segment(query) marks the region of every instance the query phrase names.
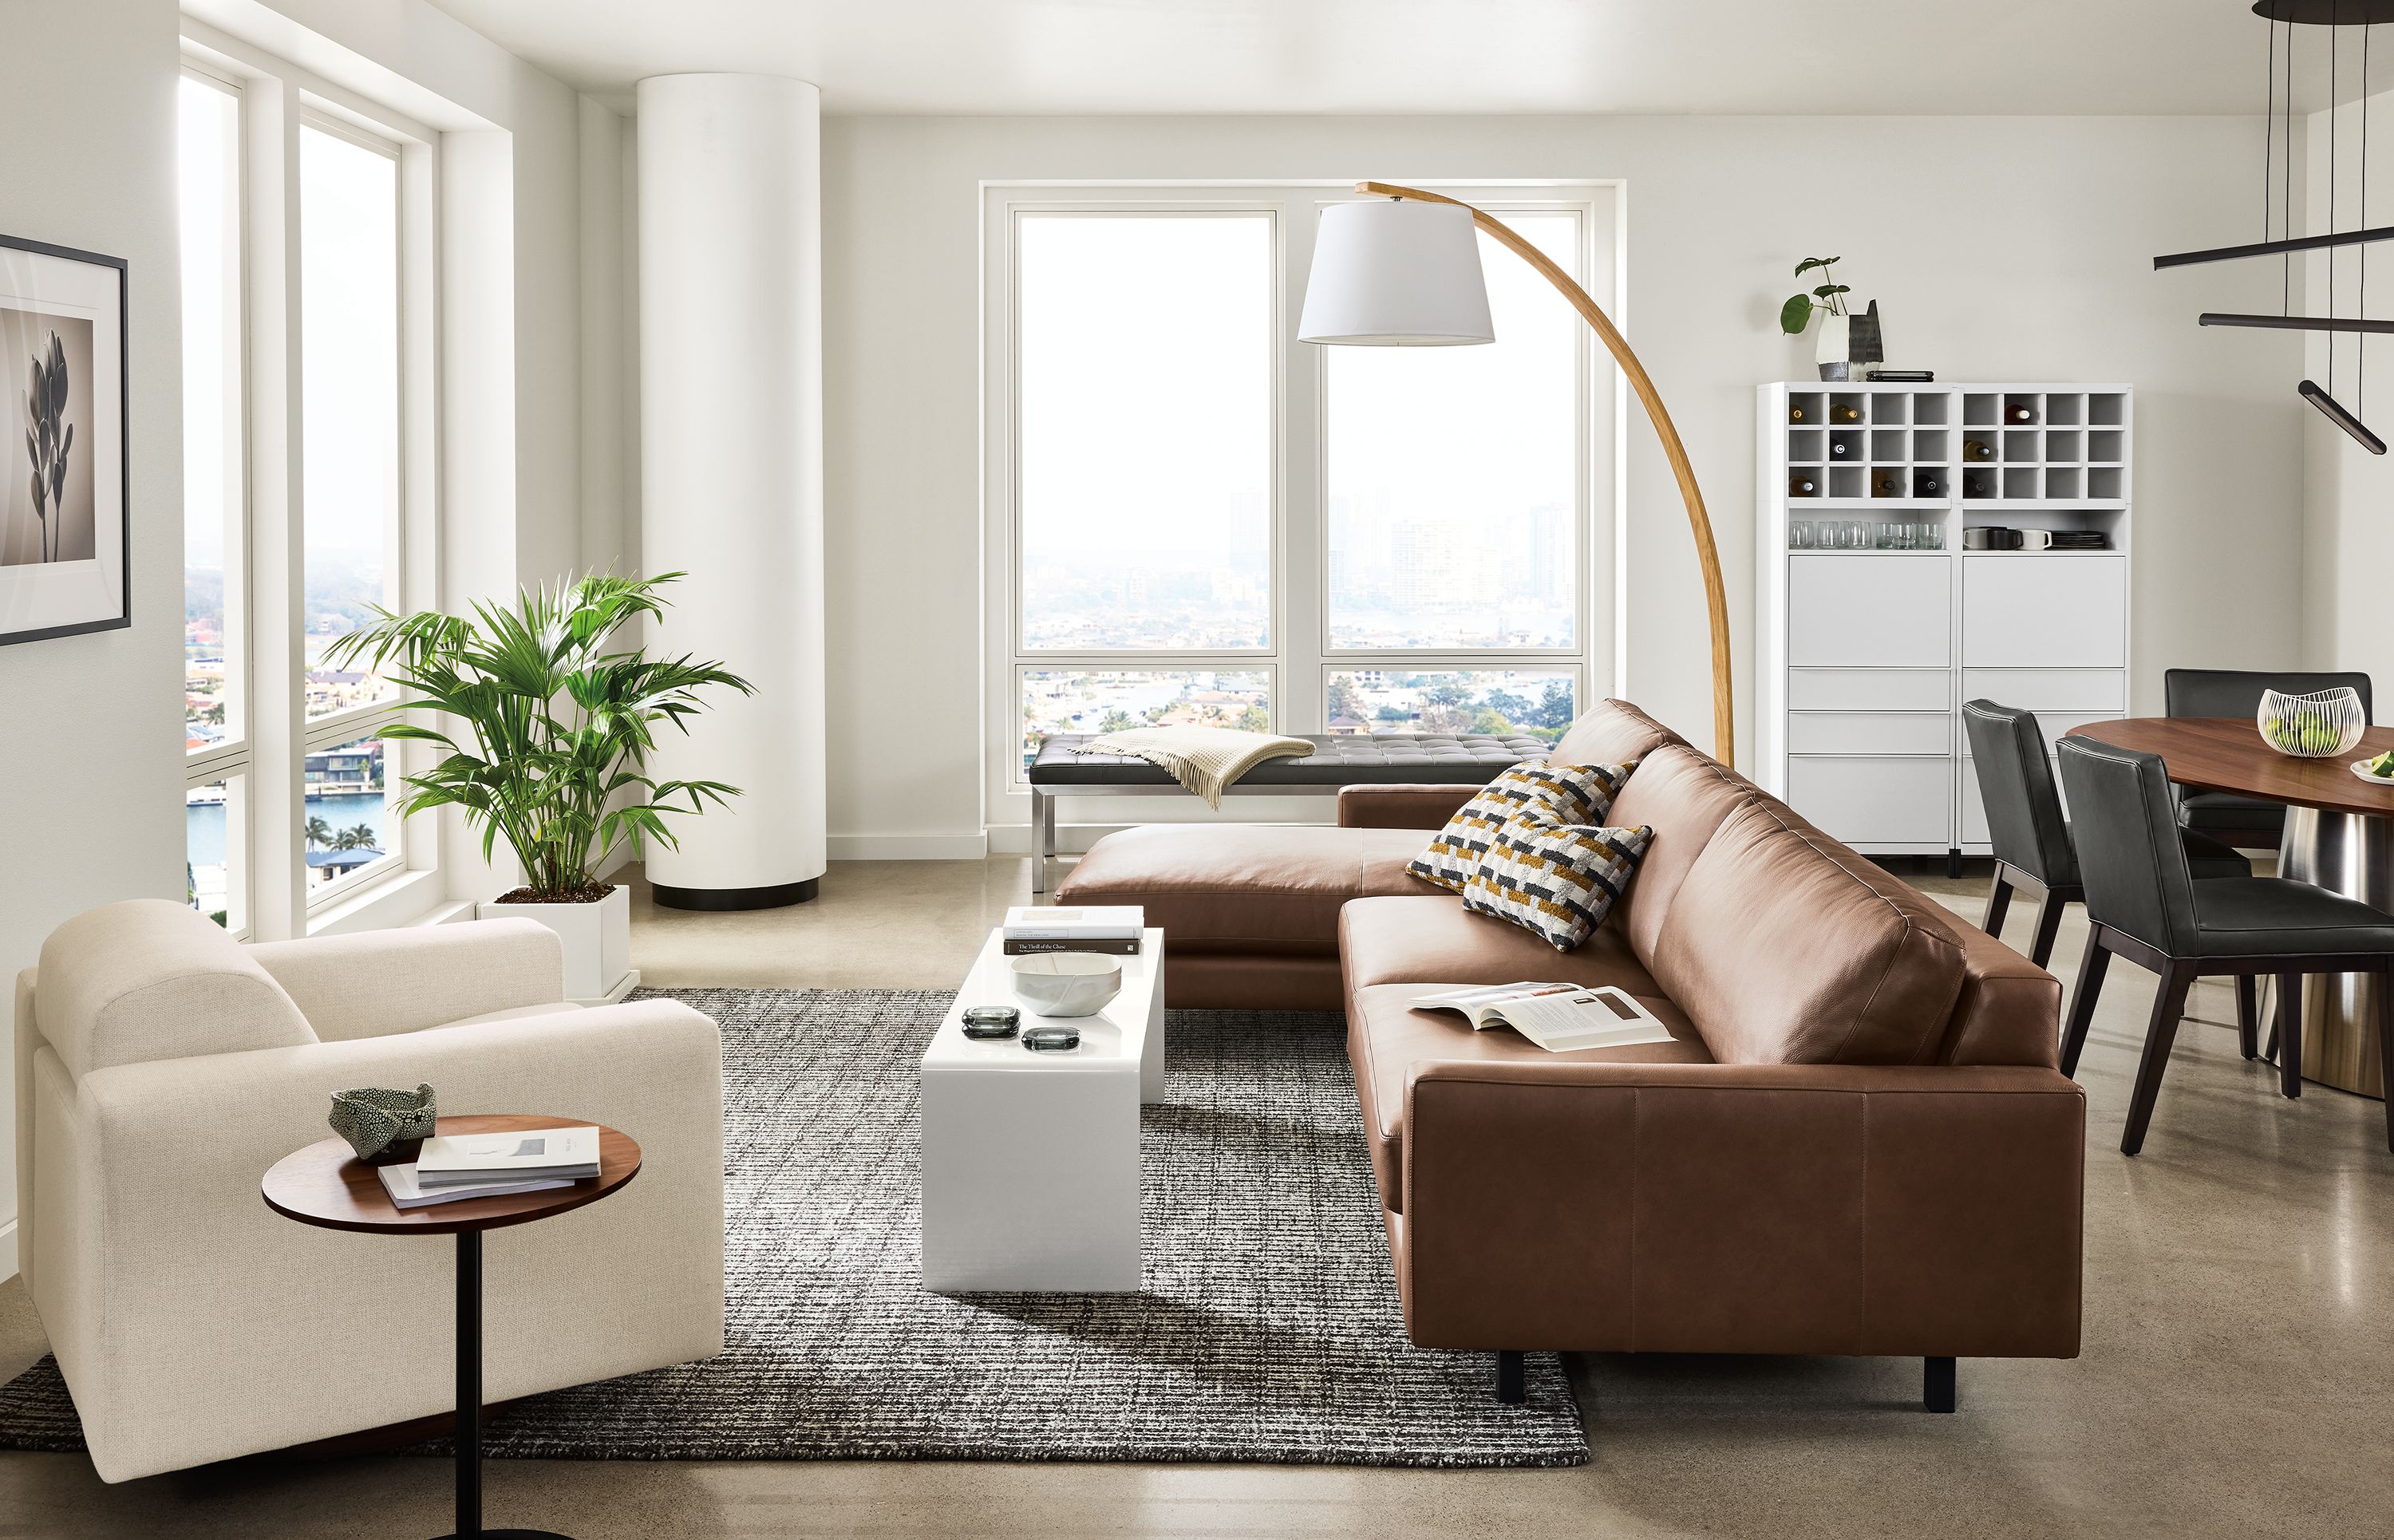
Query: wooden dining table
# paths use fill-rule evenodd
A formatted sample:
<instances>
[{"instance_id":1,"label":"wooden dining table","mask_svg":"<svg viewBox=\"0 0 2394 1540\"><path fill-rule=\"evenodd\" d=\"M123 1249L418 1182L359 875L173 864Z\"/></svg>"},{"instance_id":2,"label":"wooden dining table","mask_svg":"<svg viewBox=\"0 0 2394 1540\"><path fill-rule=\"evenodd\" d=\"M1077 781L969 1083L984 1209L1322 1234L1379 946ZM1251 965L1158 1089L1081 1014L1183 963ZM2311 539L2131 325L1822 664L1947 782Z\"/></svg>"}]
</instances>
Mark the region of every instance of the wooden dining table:
<instances>
[{"instance_id":1,"label":"wooden dining table","mask_svg":"<svg viewBox=\"0 0 2394 1540\"><path fill-rule=\"evenodd\" d=\"M2277 875L2312 883L2394 915L2394 785L2363 782L2349 766L2394 749L2394 728L2369 727L2353 748L2333 757L2305 758L2285 755L2265 743L2252 718L2145 718L2096 721L2072 728L2068 734L2160 756L2171 782L2190 789L2224 792L2287 805ZM2307 977L2303 1003L2303 1076L2317 1083L2375 1099L2386 1096L2375 1034L2375 995L2382 975L2322 974Z\"/></svg>"}]
</instances>

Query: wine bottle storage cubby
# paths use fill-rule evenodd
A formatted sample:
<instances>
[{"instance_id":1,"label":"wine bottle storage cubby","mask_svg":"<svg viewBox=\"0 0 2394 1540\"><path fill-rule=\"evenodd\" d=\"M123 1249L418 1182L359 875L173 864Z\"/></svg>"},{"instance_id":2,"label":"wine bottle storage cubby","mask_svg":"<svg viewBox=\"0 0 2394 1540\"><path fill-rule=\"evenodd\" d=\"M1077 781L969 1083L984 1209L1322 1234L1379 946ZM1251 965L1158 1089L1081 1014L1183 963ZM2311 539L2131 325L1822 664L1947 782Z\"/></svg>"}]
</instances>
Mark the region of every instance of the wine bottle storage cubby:
<instances>
[{"instance_id":1,"label":"wine bottle storage cubby","mask_svg":"<svg viewBox=\"0 0 2394 1540\"><path fill-rule=\"evenodd\" d=\"M1968 385L1935 389L1893 385L1819 389L1789 388L1783 400L1784 452L1789 467L1854 467L1860 478L1828 479L1821 496L1940 501L2118 503L2128 498L2128 395L2124 388L2049 388ZM1925 491L1918 470L1933 468L1936 492ZM1891 474L1902 492L1886 491Z\"/></svg>"}]
</instances>

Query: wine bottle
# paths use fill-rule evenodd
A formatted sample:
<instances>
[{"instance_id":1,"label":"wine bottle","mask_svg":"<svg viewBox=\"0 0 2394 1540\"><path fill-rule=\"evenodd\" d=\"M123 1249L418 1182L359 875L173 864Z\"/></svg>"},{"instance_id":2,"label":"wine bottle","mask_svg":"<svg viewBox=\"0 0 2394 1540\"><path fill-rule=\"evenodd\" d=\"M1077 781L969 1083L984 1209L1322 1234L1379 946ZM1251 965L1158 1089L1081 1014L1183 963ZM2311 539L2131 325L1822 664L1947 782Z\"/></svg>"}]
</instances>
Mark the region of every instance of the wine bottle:
<instances>
[{"instance_id":1,"label":"wine bottle","mask_svg":"<svg viewBox=\"0 0 2394 1540\"><path fill-rule=\"evenodd\" d=\"M1966 439L1964 446L1966 461L1991 461L1995 457L1990 442L1978 439Z\"/></svg>"},{"instance_id":2,"label":"wine bottle","mask_svg":"<svg viewBox=\"0 0 2394 1540\"><path fill-rule=\"evenodd\" d=\"M1812 497L1818 495L1818 483L1809 473L1799 471L1790 472L1788 490L1790 497Z\"/></svg>"},{"instance_id":3,"label":"wine bottle","mask_svg":"<svg viewBox=\"0 0 2394 1540\"><path fill-rule=\"evenodd\" d=\"M2032 422L2034 415L2032 409L2024 401L2014 401L2006 404L2006 414L2008 421L2015 424L2025 424Z\"/></svg>"},{"instance_id":4,"label":"wine bottle","mask_svg":"<svg viewBox=\"0 0 2394 1540\"><path fill-rule=\"evenodd\" d=\"M1788 421L1792 424L1801 424L1807 420L1807 414L1802 406L1791 403L1789 410Z\"/></svg>"},{"instance_id":5,"label":"wine bottle","mask_svg":"<svg viewBox=\"0 0 2394 1540\"><path fill-rule=\"evenodd\" d=\"M1848 457L1850 451L1850 446L1841 439L1831 441L1830 452L1832 458L1842 459Z\"/></svg>"},{"instance_id":6,"label":"wine bottle","mask_svg":"<svg viewBox=\"0 0 2394 1540\"><path fill-rule=\"evenodd\" d=\"M1971 498L1990 497L1993 495L1992 476L1982 473L1972 472L1966 477L1965 496Z\"/></svg>"},{"instance_id":7,"label":"wine bottle","mask_svg":"<svg viewBox=\"0 0 2394 1540\"><path fill-rule=\"evenodd\" d=\"M1859 423L1861 419L1861 414L1858 406L1846 402L1835 402L1831 409L1831 421L1840 423Z\"/></svg>"},{"instance_id":8,"label":"wine bottle","mask_svg":"<svg viewBox=\"0 0 2394 1540\"><path fill-rule=\"evenodd\" d=\"M1914 495L1917 497L1929 498L1942 495L1941 475L1938 471L1930 469L1915 469L1914 476Z\"/></svg>"},{"instance_id":9,"label":"wine bottle","mask_svg":"<svg viewBox=\"0 0 2394 1540\"><path fill-rule=\"evenodd\" d=\"M1874 472L1873 484L1873 496L1889 499L1903 495L1901 476L1890 469Z\"/></svg>"}]
</instances>

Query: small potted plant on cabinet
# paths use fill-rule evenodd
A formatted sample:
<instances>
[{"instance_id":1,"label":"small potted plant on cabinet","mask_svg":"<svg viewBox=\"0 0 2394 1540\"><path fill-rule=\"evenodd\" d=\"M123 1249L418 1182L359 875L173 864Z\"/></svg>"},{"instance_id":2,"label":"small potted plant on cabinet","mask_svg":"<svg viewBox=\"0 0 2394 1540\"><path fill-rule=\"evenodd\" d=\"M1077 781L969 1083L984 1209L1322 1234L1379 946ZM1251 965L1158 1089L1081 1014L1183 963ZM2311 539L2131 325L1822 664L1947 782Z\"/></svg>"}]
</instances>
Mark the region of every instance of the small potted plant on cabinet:
<instances>
[{"instance_id":1,"label":"small potted plant on cabinet","mask_svg":"<svg viewBox=\"0 0 2394 1540\"><path fill-rule=\"evenodd\" d=\"M1866 339L1853 336L1856 322L1844 296L1851 292L1849 286L1835 282L1832 268L1841 257L1803 259L1795 269L1796 278L1816 270L1823 281L1809 292L1791 296L1782 306L1780 318L1782 332L1791 336L1803 334L1816 310L1822 318L1814 353L1822 381L1841 381L1849 378L1849 362L1874 361L1876 354L1870 346L1857 351L1854 342L1876 343L1874 335ZM1876 306L1866 319L1874 329Z\"/></svg>"},{"instance_id":2,"label":"small potted plant on cabinet","mask_svg":"<svg viewBox=\"0 0 2394 1540\"><path fill-rule=\"evenodd\" d=\"M717 664L607 650L615 634L635 617L663 613L658 589L683 574L622 578L611 573L587 575L562 587L521 590L512 609L477 600L471 619L428 611L403 616L379 610L376 622L341 639L327 654L341 667L362 663L412 692L401 707L449 722L389 726L382 737L431 743L446 752L428 770L407 776L400 814L454 805L481 836L485 861L503 837L520 862L525 885L478 907L479 917L529 917L558 930L565 948L568 996L583 1000L612 997L629 986L628 891L592 875L622 846L639 856L648 838L676 845L666 816L695 814L741 792L716 781L654 781L645 770L660 723L686 731L705 686L720 685L752 694L750 683Z\"/></svg>"}]
</instances>

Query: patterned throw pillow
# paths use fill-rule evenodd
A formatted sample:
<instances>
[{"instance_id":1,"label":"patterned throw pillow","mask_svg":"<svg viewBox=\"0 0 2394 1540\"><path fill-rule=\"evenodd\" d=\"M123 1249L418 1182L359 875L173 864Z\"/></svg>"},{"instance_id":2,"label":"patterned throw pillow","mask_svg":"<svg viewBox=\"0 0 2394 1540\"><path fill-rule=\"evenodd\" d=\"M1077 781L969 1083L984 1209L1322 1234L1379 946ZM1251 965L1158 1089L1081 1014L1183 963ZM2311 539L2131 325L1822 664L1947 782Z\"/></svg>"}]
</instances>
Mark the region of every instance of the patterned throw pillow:
<instances>
[{"instance_id":1,"label":"patterned throw pillow","mask_svg":"<svg viewBox=\"0 0 2394 1540\"><path fill-rule=\"evenodd\" d=\"M1460 894L1491 849L1498 830L1513 816L1531 809L1551 812L1564 824L1599 824L1630 771L1619 765L1558 765L1533 762L1513 766L1476 795L1449 820L1427 849L1409 864L1411 874Z\"/></svg>"},{"instance_id":2,"label":"patterned throw pillow","mask_svg":"<svg viewBox=\"0 0 2394 1540\"><path fill-rule=\"evenodd\" d=\"M1544 811L1531 810L1507 821L1496 836L1492 849L1462 891L1466 909L1528 928L1562 953L1575 950L1600 926L1630 880L1654 833L1651 826L1600 827L1568 823Z\"/></svg>"}]
</instances>

